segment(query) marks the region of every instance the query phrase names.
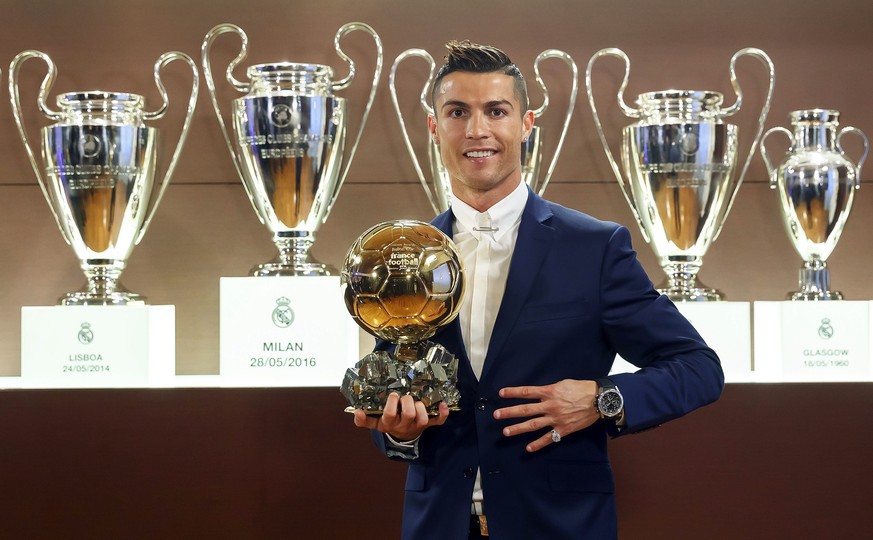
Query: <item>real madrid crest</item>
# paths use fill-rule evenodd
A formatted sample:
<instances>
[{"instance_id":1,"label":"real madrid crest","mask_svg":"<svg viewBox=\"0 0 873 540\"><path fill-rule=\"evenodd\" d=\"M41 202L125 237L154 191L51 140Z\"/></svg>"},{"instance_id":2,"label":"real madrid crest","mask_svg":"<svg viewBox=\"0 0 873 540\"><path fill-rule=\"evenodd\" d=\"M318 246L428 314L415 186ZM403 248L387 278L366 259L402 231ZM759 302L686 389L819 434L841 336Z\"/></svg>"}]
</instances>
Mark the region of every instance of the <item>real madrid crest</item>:
<instances>
[{"instance_id":1,"label":"real madrid crest","mask_svg":"<svg viewBox=\"0 0 873 540\"><path fill-rule=\"evenodd\" d=\"M290 326L294 321L295 316L293 310L290 306L290 300L286 297L281 297L276 300L277 305L272 313L272 321L277 327L286 328Z\"/></svg>"},{"instance_id":2,"label":"real madrid crest","mask_svg":"<svg viewBox=\"0 0 873 540\"><path fill-rule=\"evenodd\" d=\"M83 322L77 335L78 341L83 344L89 344L93 341L94 337L93 331L90 329L91 325L87 322Z\"/></svg>"},{"instance_id":3,"label":"real madrid crest","mask_svg":"<svg viewBox=\"0 0 873 540\"><path fill-rule=\"evenodd\" d=\"M824 318L821 320L821 324L818 330L818 335L823 339L830 339L834 334L834 329L829 318Z\"/></svg>"}]
</instances>

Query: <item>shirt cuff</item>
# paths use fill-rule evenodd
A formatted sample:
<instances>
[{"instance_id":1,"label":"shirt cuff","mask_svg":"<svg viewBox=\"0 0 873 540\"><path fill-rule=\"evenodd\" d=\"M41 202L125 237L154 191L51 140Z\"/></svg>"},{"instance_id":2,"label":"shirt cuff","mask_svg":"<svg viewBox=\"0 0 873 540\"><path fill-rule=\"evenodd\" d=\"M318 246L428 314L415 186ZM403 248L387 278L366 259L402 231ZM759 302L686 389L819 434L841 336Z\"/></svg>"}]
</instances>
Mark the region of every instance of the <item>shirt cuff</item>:
<instances>
[{"instance_id":1,"label":"shirt cuff","mask_svg":"<svg viewBox=\"0 0 873 540\"><path fill-rule=\"evenodd\" d=\"M386 433L384 433L386 445L386 453L388 457L393 457L407 460L418 459L419 455L418 442L421 436L409 441L398 441L390 435Z\"/></svg>"}]
</instances>

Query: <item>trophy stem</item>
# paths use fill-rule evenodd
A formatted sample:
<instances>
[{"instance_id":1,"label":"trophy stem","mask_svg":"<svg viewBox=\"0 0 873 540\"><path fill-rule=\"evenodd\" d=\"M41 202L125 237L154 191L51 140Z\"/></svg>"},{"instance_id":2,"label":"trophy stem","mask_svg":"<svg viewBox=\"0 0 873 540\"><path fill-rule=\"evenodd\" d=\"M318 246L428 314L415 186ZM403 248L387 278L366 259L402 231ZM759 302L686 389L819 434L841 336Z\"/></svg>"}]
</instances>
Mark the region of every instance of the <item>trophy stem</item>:
<instances>
[{"instance_id":1,"label":"trophy stem","mask_svg":"<svg viewBox=\"0 0 873 540\"><path fill-rule=\"evenodd\" d=\"M683 262L668 261L663 267L667 275L667 280L657 288L658 292L666 296L675 302L704 302L724 300L724 294L716 289L707 287L696 278L700 268L700 264L691 264Z\"/></svg>"},{"instance_id":2,"label":"trophy stem","mask_svg":"<svg viewBox=\"0 0 873 540\"><path fill-rule=\"evenodd\" d=\"M277 233L274 237L274 242L279 250L277 256L271 261L257 266L252 269L251 274L258 277L277 276L295 277L300 276L329 276L338 274L336 269L331 266L319 262L312 257L310 253L311 248L315 241L314 234L307 232L293 232L287 233Z\"/></svg>"},{"instance_id":3,"label":"trophy stem","mask_svg":"<svg viewBox=\"0 0 873 540\"><path fill-rule=\"evenodd\" d=\"M800 290L788 294L787 299L798 301L835 300L843 300L842 292L829 290L830 282L830 273L825 261L817 259L810 261L805 261L799 272L799 282Z\"/></svg>"},{"instance_id":4,"label":"trophy stem","mask_svg":"<svg viewBox=\"0 0 873 540\"><path fill-rule=\"evenodd\" d=\"M59 299L59 304L67 306L108 305L122 306L127 305L145 305L145 299L142 295L127 290L119 281L120 275L125 266L123 262L115 261L85 261L82 266L87 280L86 285L79 291L68 293Z\"/></svg>"}]
</instances>

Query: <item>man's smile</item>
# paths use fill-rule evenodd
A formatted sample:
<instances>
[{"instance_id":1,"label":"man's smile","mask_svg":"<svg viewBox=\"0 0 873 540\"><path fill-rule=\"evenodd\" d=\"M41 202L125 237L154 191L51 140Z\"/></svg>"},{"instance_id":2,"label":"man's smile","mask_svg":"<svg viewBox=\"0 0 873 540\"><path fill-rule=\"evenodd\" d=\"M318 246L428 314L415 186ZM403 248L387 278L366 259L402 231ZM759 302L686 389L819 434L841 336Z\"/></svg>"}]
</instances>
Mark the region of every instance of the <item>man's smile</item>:
<instances>
[{"instance_id":1,"label":"man's smile","mask_svg":"<svg viewBox=\"0 0 873 540\"><path fill-rule=\"evenodd\" d=\"M485 158L493 156L497 153L495 150L469 150L471 151L464 152L464 156L470 158Z\"/></svg>"}]
</instances>

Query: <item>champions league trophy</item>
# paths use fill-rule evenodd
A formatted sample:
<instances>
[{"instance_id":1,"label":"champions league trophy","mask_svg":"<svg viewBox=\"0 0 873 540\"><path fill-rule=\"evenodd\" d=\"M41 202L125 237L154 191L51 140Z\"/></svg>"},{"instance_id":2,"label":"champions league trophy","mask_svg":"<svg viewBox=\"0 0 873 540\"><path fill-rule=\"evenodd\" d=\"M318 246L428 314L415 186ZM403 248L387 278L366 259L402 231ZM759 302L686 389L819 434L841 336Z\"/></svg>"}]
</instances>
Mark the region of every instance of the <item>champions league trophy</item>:
<instances>
[{"instance_id":1,"label":"champions league trophy","mask_svg":"<svg viewBox=\"0 0 873 540\"><path fill-rule=\"evenodd\" d=\"M630 61L621 49L607 48L596 52L589 62L586 74L587 92L596 127L612 169L644 237L654 250L669 279L658 290L674 301L711 301L725 298L721 292L703 286L696 278L706 251L719 235L759 142L770 106L774 84L773 65L768 56L760 49L746 48L735 53L730 62L730 79L738 100L731 107L722 108L723 95L717 92L696 90L669 90L640 94L637 100L638 110L625 104L623 94L628 82ZM624 114L640 121L624 128L621 155L625 176L621 173L610 149L595 107L591 78L593 63L604 56L616 56L625 62L624 79L617 93L618 102ZM738 112L742 103L742 93L736 78L735 63L742 56L755 56L767 66L769 73L769 89L759 120L758 128L740 175L735 175L738 146L738 125L725 123L724 119Z\"/></svg>"},{"instance_id":2,"label":"champions league trophy","mask_svg":"<svg viewBox=\"0 0 873 540\"><path fill-rule=\"evenodd\" d=\"M435 115L430 102L429 90L436 76L436 64L433 58L428 52L421 49L410 49L401 53L395 60L390 71L389 87L396 114L398 118L406 147L411 158L417 175L436 214L446 211L450 205L451 195L450 179L442 161L438 146L428 137L428 155L432 182L428 183L410 138L400 106L395 85L396 70L401 62L411 57L421 58L428 62L430 69L430 74L421 91L420 100L423 111L428 115ZM540 75L539 65L544 59L557 58L562 60L571 68L572 78L570 99L561 134L545 177L540 177L542 156L542 135L541 128L535 124L529 137L521 146L522 175L525 182L541 196L544 192L555 168L567 133L575 104L578 88L578 72L576 64L568 54L560 50L548 49L539 54L534 63L535 76L544 96L543 104L537 109L533 111L536 118L540 118L549 106L549 95L548 90Z\"/></svg>"},{"instance_id":3,"label":"champions league trophy","mask_svg":"<svg viewBox=\"0 0 873 540\"><path fill-rule=\"evenodd\" d=\"M451 409L457 409L461 393L456 389L458 360L441 346L426 340L458 315L464 291L464 277L460 256L452 240L432 225L413 220L401 220L382 223L367 230L354 242L347 255L341 275L345 304L353 318L359 325L373 335L396 344L393 352L379 351L369 354L346 372L341 390L351 406L346 410L362 409L368 414L382 414L387 397L392 392L413 397L424 404L430 414L438 414L439 402L445 401Z\"/></svg>"},{"instance_id":4,"label":"champions league trophy","mask_svg":"<svg viewBox=\"0 0 873 540\"><path fill-rule=\"evenodd\" d=\"M58 112L50 109L46 101L56 76L56 65L44 52L28 50L17 55L11 62L9 72L9 90L15 122L43 194L66 242L73 247L87 280L86 286L80 291L67 294L58 301L63 305L120 305L145 304L143 296L126 290L118 281L134 246L140 242L169 183L186 138L198 95L199 79L196 65L190 57L180 52L168 52L160 57L154 67L154 78L163 101L162 106L153 112L146 111L143 97L137 94L97 91L74 92L57 95ZM160 76L163 67L176 60L182 60L192 68L193 84L186 116L176 148L161 182L154 183L158 150L158 129L144 125L144 121L162 118L170 104ZM32 58L38 58L47 64L48 71L40 87L37 102L39 110L56 124L41 128L43 163L39 163L30 144L21 112L17 75L22 64Z\"/></svg>"},{"instance_id":5,"label":"champions league trophy","mask_svg":"<svg viewBox=\"0 0 873 540\"><path fill-rule=\"evenodd\" d=\"M270 229L279 252L275 260L252 268L254 276L319 276L335 274L335 269L311 259L310 252L317 231L327 218L347 174L373 103L382 67L382 46L380 38L370 26L362 23L349 23L342 26L334 37L335 52L349 65L349 75L338 81L333 81L334 69L325 65L284 62L254 65L247 69L248 81L238 81L232 71L248 55L248 38L243 30L233 24L220 24L208 32L202 45L203 72L215 112L233 162L260 221ZM356 72L354 62L340 49L340 41L346 35L359 29L373 36L377 51L377 61L371 90L354 143L348 156L344 156L347 123L346 100L333 94L350 86ZM226 69L226 79L234 89L247 95L232 101L233 140L228 131L218 103L209 55L211 45L218 35L235 32L242 40L241 51Z\"/></svg>"},{"instance_id":6,"label":"champions league trophy","mask_svg":"<svg viewBox=\"0 0 873 540\"><path fill-rule=\"evenodd\" d=\"M825 109L805 109L791 112L789 116L794 132L781 127L771 128L761 140L761 152L770 177L770 187L778 190L785 229L795 249L804 261L799 278L800 290L786 295L789 300L842 300L841 292L829 290L830 276L826 261L836 246L851 210L855 189L860 188L860 173L869 149L868 140L862 131L853 127L845 127L838 131L839 111ZM767 138L774 132L784 132L792 142L787 154L777 168L773 167L764 145ZM854 133L862 138L864 146L863 155L855 166L844 154L840 141L845 133Z\"/></svg>"}]
</instances>

